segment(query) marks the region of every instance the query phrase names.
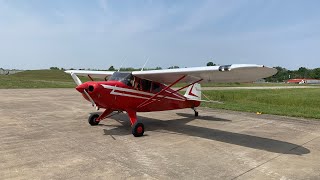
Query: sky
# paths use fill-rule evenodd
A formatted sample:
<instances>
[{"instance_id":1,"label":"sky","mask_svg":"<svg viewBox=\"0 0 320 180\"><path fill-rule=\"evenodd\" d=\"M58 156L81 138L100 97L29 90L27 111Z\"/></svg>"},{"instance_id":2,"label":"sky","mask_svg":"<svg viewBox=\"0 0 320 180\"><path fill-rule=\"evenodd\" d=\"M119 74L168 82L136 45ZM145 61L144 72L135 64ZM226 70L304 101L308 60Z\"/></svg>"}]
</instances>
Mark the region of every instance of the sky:
<instances>
[{"instance_id":1,"label":"sky","mask_svg":"<svg viewBox=\"0 0 320 180\"><path fill-rule=\"evenodd\" d=\"M262 64L268 66L280 66L290 69L297 69L301 67L313 68L320 67L320 1L316 0L185 0L71 0L26 0L0 0L0 67L10 69L44 69L49 67L107 69L112 65L116 67L142 67L148 59L147 67L158 67L167 68L171 66L188 67L205 66L207 62L211 61L217 64Z\"/></svg>"}]
</instances>

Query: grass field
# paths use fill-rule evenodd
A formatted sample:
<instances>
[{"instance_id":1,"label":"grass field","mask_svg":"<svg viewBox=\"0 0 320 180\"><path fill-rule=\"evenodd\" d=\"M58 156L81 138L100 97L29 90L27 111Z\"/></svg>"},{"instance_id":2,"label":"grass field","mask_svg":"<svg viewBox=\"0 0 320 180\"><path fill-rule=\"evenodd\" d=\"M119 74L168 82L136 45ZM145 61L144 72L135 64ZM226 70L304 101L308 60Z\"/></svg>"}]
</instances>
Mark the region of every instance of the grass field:
<instances>
[{"instance_id":1,"label":"grass field","mask_svg":"<svg viewBox=\"0 0 320 180\"><path fill-rule=\"evenodd\" d=\"M317 89L279 89L257 90L244 90L212 91L204 91L203 93L208 96L212 100L220 101L224 104L208 103L203 103L202 106L206 107L239 111L254 112L261 112L267 114L272 114L290 116L298 117L315 118L320 119L320 89L316 88Z\"/></svg>"},{"instance_id":2,"label":"grass field","mask_svg":"<svg viewBox=\"0 0 320 180\"><path fill-rule=\"evenodd\" d=\"M204 87L265 87L282 86L319 86L320 88L320 84L297 84L279 83L202 83L201 86ZM187 85L186 83L179 83L173 86L174 87L181 87Z\"/></svg>"},{"instance_id":3,"label":"grass field","mask_svg":"<svg viewBox=\"0 0 320 180\"><path fill-rule=\"evenodd\" d=\"M28 71L24 71L16 74L10 75L0 75L0 89L13 88L70 88L75 87L75 84L70 75L63 72L64 71L58 70L32 70ZM87 79L82 79L85 80L89 80Z\"/></svg>"}]
</instances>

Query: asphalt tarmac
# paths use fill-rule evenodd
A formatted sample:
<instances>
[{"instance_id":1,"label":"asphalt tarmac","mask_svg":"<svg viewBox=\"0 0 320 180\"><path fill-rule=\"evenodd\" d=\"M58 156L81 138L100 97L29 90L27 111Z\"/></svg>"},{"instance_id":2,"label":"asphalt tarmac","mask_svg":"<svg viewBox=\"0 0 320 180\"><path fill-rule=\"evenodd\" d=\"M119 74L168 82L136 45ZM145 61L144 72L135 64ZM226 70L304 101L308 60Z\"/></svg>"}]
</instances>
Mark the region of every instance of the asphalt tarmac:
<instances>
[{"instance_id":1,"label":"asphalt tarmac","mask_svg":"<svg viewBox=\"0 0 320 180\"><path fill-rule=\"evenodd\" d=\"M145 125L146 130L145 136L137 138L132 136L129 120L126 114L119 114L105 120L99 126L91 127L87 122L88 114L95 111L87 101L74 89L20 89L18 90L0 90L0 179L167 179L320 179L320 121L269 115L259 115L248 113L199 108L199 117L195 118L191 109L146 113L139 113L139 118Z\"/></svg>"}]
</instances>

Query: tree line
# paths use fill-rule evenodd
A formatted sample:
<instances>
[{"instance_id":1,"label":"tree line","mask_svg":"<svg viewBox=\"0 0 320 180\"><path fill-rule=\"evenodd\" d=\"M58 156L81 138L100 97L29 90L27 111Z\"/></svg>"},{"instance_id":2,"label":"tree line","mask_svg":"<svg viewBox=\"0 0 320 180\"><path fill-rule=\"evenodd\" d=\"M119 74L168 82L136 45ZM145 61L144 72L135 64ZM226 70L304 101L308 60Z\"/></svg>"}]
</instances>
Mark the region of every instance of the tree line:
<instances>
[{"instance_id":1,"label":"tree line","mask_svg":"<svg viewBox=\"0 0 320 180\"><path fill-rule=\"evenodd\" d=\"M285 68L281 67L277 66L279 67L275 67L278 71L275 75L264 79L269 82L284 82L288 80L289 79L305 78L312 79L320 79L320 68L310 69L303 67L301 67L297 70L289 70Z\"/></svg>"}]
</instances>

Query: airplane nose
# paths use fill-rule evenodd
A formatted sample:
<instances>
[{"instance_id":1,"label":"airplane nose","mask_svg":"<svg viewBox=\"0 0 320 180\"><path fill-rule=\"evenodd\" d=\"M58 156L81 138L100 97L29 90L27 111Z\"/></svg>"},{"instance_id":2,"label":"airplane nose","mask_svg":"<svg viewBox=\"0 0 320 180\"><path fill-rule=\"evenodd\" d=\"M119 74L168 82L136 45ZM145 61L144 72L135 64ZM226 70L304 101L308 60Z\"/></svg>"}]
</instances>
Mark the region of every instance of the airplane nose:
<instances>
[{"instance_id":1,"label":"airplane nose","mask_svg":"<svg viewBox=\"0 0 320 180\"><path fill-rule=\"evenodd\" d=\"M76 90L80 92L81 93L83 93L84 90L88 88L88 85L84 83L85 84L81 84L76 87Z\"/></svg>"}]
</instances>

